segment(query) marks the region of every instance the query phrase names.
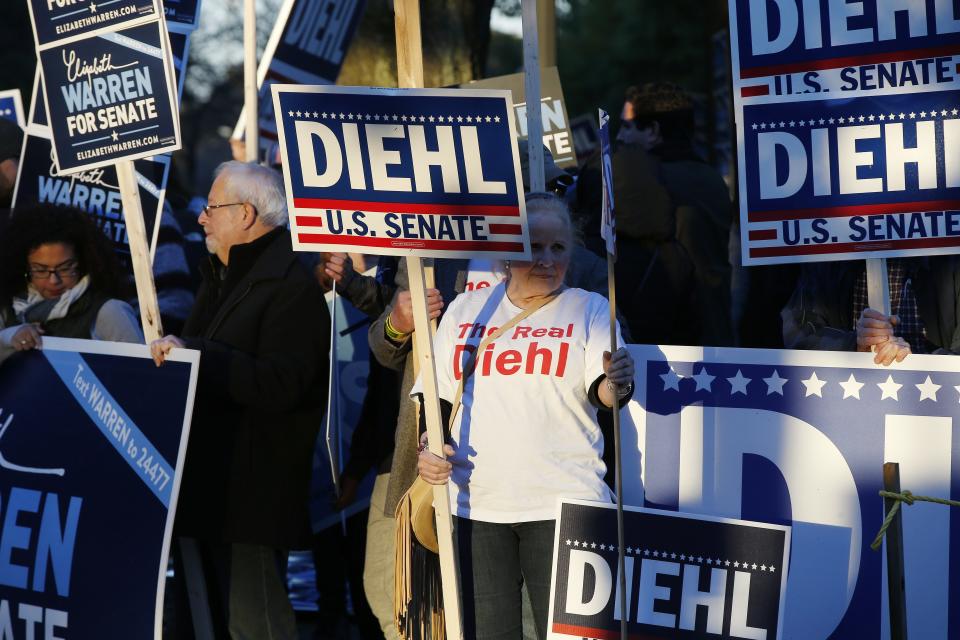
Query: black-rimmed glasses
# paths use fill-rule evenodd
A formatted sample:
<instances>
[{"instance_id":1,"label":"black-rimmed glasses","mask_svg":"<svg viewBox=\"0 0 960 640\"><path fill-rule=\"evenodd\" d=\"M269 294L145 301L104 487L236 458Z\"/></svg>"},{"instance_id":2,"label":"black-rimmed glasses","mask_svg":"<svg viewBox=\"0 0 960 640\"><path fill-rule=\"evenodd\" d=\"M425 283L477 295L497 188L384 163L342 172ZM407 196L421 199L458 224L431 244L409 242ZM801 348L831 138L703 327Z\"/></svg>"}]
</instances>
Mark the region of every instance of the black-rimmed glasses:
<instances>
[{"instance_id":1,"label":"black-rimmed glasses","mask_svg":"<svg viewBox=\"0 0 960 640\"><path fill-rule=\"evenodd\" d=\"M79 263L75 260L71 260L55 267L29 267L27 273L28 278L35 280L47 280L55 273L59 280L76 277L79 273Z\"/></svg>"}]
</instances>

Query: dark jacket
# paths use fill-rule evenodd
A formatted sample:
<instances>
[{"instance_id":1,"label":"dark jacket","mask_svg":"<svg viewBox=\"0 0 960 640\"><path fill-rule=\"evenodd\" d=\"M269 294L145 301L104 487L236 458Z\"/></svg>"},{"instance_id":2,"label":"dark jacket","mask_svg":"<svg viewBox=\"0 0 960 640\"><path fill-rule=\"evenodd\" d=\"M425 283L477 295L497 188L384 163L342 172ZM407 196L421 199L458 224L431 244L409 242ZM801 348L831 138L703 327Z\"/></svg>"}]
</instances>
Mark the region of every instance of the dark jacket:
<instances>
[{"instance_id":1,"label":"dark jacket","mask_svg":"<svg viewBox=\"0 0 960 640\"><path fill-rule=\"evenodd\" d=\"M177 514L177 533L214 541L250 543L286 549L305 548L310 544L308 498L314 445L326 404L328 386L330 318L319 284L293 253L288 232L278 229L249 244L233 246L226 271L215 257L202 267L203 280L195 306L185 326L186 345L201 352L196 399Z\"/></svg>"},{"instance_id":2,"label":"dark jacket","mask_svg":"<svg viewBox=\"0 0 960 640\"><path fill-rule=\"evenodd\" d=\"M865 269L865 262L860 260L834 263L814 263L804 265L794 294L782 313L785 347L797 349L851 351L856 349L853 312L853 293L856 282ZM933 256L906 260L916 296L919 316L923 321L931 352L960 354L960 256Z\"/></svg>"},{"instance_id":3,"label":"dark jacket","mask_svg":"<svg viewBox=\"0 0 960 640\"><path fill-rule=\"evenodd\" d=\"M648 344L711 344L701 337L701 317L696 306L697 282L694 259L677 238L677 205L666 188L662 166L658 159L637 146L620 145L612 157L613 168L617 241L616 280L617 306L626 318L625 326L636 342ZM602 192L600 157L598 152L584 163L578 183L576 208L583 225L587 246L605 256L605 244L599 235Z\"/></svg>"}]
</instances>

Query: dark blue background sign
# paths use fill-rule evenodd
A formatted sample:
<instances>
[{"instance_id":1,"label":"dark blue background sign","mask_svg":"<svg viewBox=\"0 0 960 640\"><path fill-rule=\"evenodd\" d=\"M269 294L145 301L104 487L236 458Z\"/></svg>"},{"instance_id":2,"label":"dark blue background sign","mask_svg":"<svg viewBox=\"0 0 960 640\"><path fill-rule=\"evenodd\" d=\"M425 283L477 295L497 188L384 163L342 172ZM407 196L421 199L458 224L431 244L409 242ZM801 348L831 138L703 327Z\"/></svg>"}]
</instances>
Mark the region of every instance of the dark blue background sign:
<instances>
[{"instance_id":1,"label":"dark blue background sign","mask_svg":"<svg viewBox=\"0 0 960 640\"><path fill-rule=\"evenodd\" d=\"M787 582L784 636L818 640L880 637L885 610L883 556L869 547L883 520L882 466L885 461L900 462L902 487L917 494L960 499L960 429L958 397L960 377L941 356L911 356L900 369L879 368L856 354L799 354L795 357L757 350L722 350L704 362L681 356L667 359L654 347L637 347L634 353L646 381L640 401L645 407L644 440L635 447L642 452L644 507L705 512L756 521L792 525L790 574ZM932 505L904 515L910 636L960 638L960 557L949 549L960 530L960 510ZM702 473L702 482L690 477Z\"/></svg>"},{"instance_id":2,"label":"dark blue background sign","mask_svg":"<svg viewBox=\"0 0 960 640\"><path fill-rule=\"evenodd\" d=\"M22 101L20 98L19 90L13 90L11 91L4 91L0 92L0 118L9 120L17 124L21 127L25 125L25 119L22 110Z\"/></svg>"},{"instance_id":3,"label":"dark blue background sign","mask_svg":"<svg viewBox=\"0 0 960 640\"><path fill-rule=\"evenodd\" d=\"M125 272L132 277L132 265L121 199L115 167L107 166L64 176L59 176L52 158L50 141L40 136L28 135L20 166L16 197L13 205L15 209L23 209L38 203L45 203L74 206L89 213L100 228L111 240ZM161 203L159 196L165 188L170 160L162 155L154 159L137 160L134 166L140 182L139 192L148 242L153 238L155 226L159 221Z\"/></svg>"},{"instance_id":4,"label":"dark blue background sign","mask_svg":"<svg viewBox=\"0 0 960 640\"><path fill-rule=\"evenodd\" d=\"M481 96L465 90L433 90L429 96L422 90L378 90L330 87L306 92L290 85L273 87L284 154L284 169L288 172L295 239L301 243L347 244L383 250L398 250L498 252L516 257L524 252L521 199L510 104L503 96ZM436 155L426 156L439 149L445 152L442 172ZM414 138L418 139L420 154L414 154ZM487 226L487 217L498 219Z\"/></svg>"},{"instance_id":5,"label":"dark blue background sign","mask_svg":"<svg viewBox=\"0 0 960 640\"><path fill-rule=\"evenodd\" d=\"M913 24L909 24L907 13L900 11L901 4L885 3L892 10L878 14L878 1L838 2L791 0L731 0L731 10L735 12L740 74L742 78L757 77L883 61L926 58L941 55L954 55L960 42L960 10L952 0L920 0L910 3L909 16ZM893 9L899 12L893 17Z\"/></svg>"},{"instance_id":6,"label":"dark blue background sign","mask_svg":"<svg viewBox=\"0 0 960 640\"><path fill-rule=\"evenodd\" d=\"M31 95L31 101L29 109L30 113L29 124L33 125L37 125L45 127L49 126L47 118L46 106L44 100L44 95L42 85L42 79L39 68L36 71L34 84Z\"/></svg>"},{"instance_id":7,"label":"dark blue background sign","mask_svg":"<svg viewBox=\"0 0 960 640\"><path fill-rule=\"evenodd\" d=\"M110 28L115 29L131 23L138 23L157 17L156 0L45 0L29 0L37 44L41 48L58 41Z\"/></svg>"},{"instance_id":8,"label":"dark blue background sign","mask_svg":"<svg viewBox=\"0 0 960 640\"><path fill-rule=\"evenodd\" d=\"M161 47L165 45L160 23L129 29L42 51L40 57L48 109L58 163L62 172L113 163L118 160L154 155L178 148L176 120L178 114L172 90L174 79L169 76Z\"/></svg>"},{"instance_id":9,"label":"dark blue background sign","mask_svg":"<svg viewBox=\"0 0 960 640\"><path fill-rule=\"evenodd\" d=\"M801 256L830 252L837 254L884 250L929 249L928 253L956 251L960 241L960 135L944 133L949 130L960 131L960 102L956 91L935 91L900 95L879 95L841 100L817 100L783 104L745 104L743 108L744 150L748 221L751 225L750 257ZM892 150L903 150L888 157Z\"/></svg>"},{"instance_id":10,"label":"dark blue background sign","mask_svg":"<svg viewBox=\"0 0 960 640\"><path fill-rule=\"evenodd\" d=\"M162 0L164 13L169 27L171 27L175 29L182 26L191 29L198 27L198 20L200 12L200 0Z\"/></svg>"},{"instance_id":11,"label":"dark blue background sign","mask_svg":"<svg viewBox=\"0 0 960 640\"><path fill-rule=\"evenodd\" d=\"M190 35L171 31L169 35L176 81L176 94L179 103L182 94L185 77L186 66L189 52L189 45Z\"/></svg>"},{"instance_id":12,"label":"dark blue background sign","mask_svg":"<svg viewBox=\"0 0 960 640\"><path fill-rule=\"evenodd\" d=\"M54 623L56 638L88 639L154 637L158 587L166 571L166 532L176 482L163 479L177 464L185 415L189 418L190 363L170 362L158 370L149 358L54 350L54 341L45 341L44 350L15 355L0 365L0 508L3 512L0 521L0 601L9 607L13 638L44 637L44 624ZM20 613L26 605L38 618L30 637ZM87 410L98 412L104 421L96 423ZM86 389L76 387L79 382L91 383Z\"/></svg>"},{"instance_id":13,"label":"dark blue background sign","mask_svg":"<svg viewBox=\"0 0 960 640\"><path fill-rule=\"evenodd\" d=\"M788 530L735 521L726 522L686 515L624 508L624 526L628 622L630 637L691 639L757 637L733 631L744 630L743 624L766 632L765 638L779 638L782 585L787 567ZM617 530L616 508L610 505L563 502L557 527L551 626L551 632L579 638L617 638L620 630ZM683 583L692 580L699 591L712 591L718 596L706 616L693 598L685 597Z\"/></svg>"},{"instance_id":14,"label":"dark blue background sign","mask_svg":"<svg viewBox=\"0 0 960 640\"><path fill-rule=\"evenodd\" d=\"M273 55L273 60L297 69L305 71L329 83L336 81L350 42L362 16L365 0L295 0ZM279 74L283 75L283 69L276 69Z\"/></svg>"}]
</instances>

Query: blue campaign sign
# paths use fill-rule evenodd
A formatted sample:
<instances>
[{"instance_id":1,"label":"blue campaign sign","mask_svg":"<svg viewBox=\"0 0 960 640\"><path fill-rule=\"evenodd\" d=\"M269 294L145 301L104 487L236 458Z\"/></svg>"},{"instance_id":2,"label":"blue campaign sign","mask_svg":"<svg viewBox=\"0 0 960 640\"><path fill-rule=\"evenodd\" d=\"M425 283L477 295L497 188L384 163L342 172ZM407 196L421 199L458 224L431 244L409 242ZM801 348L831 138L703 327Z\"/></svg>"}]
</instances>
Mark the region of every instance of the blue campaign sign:
<instances>
[{"instance_id":1,"label":"blue campaign sign","mask_svg":"<svg viewBox=\"0 0 960 640\"><path fill-rule=\"evenodd\" d=\"M796 0L730 0L734 100L737 113L743 263L754 264L955 253L960 229L950 222L960 209L960 118L960 8L951 0L919 0L905 4L871 0L825 3Z\"/></svg>"},{"instance_id":2,"label":"blue campaign sign","mask_svg":"<svg viewBox=\"0 0 960 640\"><path fill-rule=\"evenodd\" d=\"M790 104L751 104L743 106L743 150L750 242L747 250L751 259L795 259L826 254L838 256L868 252L890 256L905 255L921 248L926 253L955 253L960 244L960 92L952 91L929 91L921 94L864 96L845 100L812 100Z\"/></svg>"},{"instance_id":3,"label":"blue campaign sign","mask_svg":"<svg viewBox=\"0 0 960 640\"><path fill-rule=\"evenodd\" d=\"M869 547L883 520L882 467L885 462L899 462L901 487L916 494L960 500L960 368L953 357L911 355L901 364L889 367L874 366L871 354L630 346L637 365L637 393L628 413L634 428L624 428L625 502L651 508L792 525L790 567L786 585L783 637L811 640L888 637L884 554ZM960 510L925 502L903 509L907 615L911 638L960 638L960 556L950 551L960 529Z\"/></svg>"},{"instance_id":4,"label":"blue campaign sign","mask_svg":"<svg viewBox=\"0 0 960 640\"><path fill-rule=\"evenodd\" d=\"M196 28L199 20L201 0L162 0L164 16L171 31L182 31L189 32Z\"/></svg>"},{"instance_id":5,"label":"blue campaign sign","mask_svg":"<svg viewBox=\"0 0 960 640\"><path fill-rule=\"evenodd\" d=\"M0 638L160 638L163 592L178 488L191 417L199 354L182 350L161 369L153 364L146 346L44 338L44 349L10 356L0 367L0 626Z\"/></svg>"},{"instance_id":6,"label":"blue campaign sign","mask_svg":"<svg viewBox=\"0 0 960 640\"><path fill-rule=\"evenodd\" d=\"M836 1L781 0L730 0L731 24L741 78L752 78L796 74L802 76L804 72L861 65L931 58L957 55L960 31L960 11L952 0L914 0L910 2L887 2L880 0Z\"/></svg>"},{"instance_id":7,"label":"blue campaign sign","mask_svg":"<svg viewBox=\"0 0 960 640\"><path fill-rule=\"evenodd\" d=\"M275 151L278 139L271 90L273 84L327 85L336 83L345 56L364 11L365 0L286 0L278 13L275 25L260 61L257 72L258 92L259 147L262 155L267 156ZM242 112L232 136L238 139L244 137L245 117Z\"/></svg>"},{"instance_id":8,"label":"blue campaign sign","mask_svg":"<svg viewBox=\"0 0 960 640\"><path fill-rule=\"evenodd\" d=\"M174 68L176 92L178 105L182 96L186 72L186 68L189 52L190 34L171 31L169 34L172 60Z\"/></svg>"},{"instance_id":9,"label":"blue campaign sign","mask_svg":"<svg viewBox=\"0 0 960 640\"><path fill-rule=\"evenodd\" d=\"M612 153L611 155L609 116L604 110L599 109L599 134L601 154L601 162L603 186L603 194L601 228L601 235L605 240L607 254L616 255L616 231L612 166Z\"/></svg>"},{"instance_id":10,"label":"blue campaign sign","mask_svg":"<svg viewBox=\"0 0 960 640\"><path fill-rule=\"evenodd\" d=\"M341 513L334 510L342 470L350 459L352 438L361 418L361 412L368 389L367 382L370 370L367 334L370 319L342 297L328 292L326 297L332 320L330 385L325 428L321 429L316 443L311 484L310 514L314 533L332 526L340 526L342 517L348 517L368 507L374 477L370 473L358 490L358 499ZM372 277L377 270L372 269L364 274Z\"/></svg>"},{"instance_id":11,"label":"blue campaign sign","mask_svg":"<svg viewBox=\"0 0 960 640\"><path fill-rule=\"evenodd\" d=\"M159 0L104 0L99 2L95 0L29 0L28 5L34 30L35 41L40 49L49 45L109 30L146 23L159 17Z\"/></svg>"},{"instance_id":12,"label":"blue campaign sign","mask_svg":"<svg viewBox=\"0 0 960 640\"><path fill-rule=\"evenodd\" d=\"M789 570L790 527L623 506L624 556L628 631L630 637L698 639L717 638L782 638L783 590ZM561 500L555 533L549 624L551 638L620 638L621 621L617 513L615 505L573 500Z\"/></svg>"},{"instance_id":13,"label":"blue campaign sign","mask_svg":"<svg viewBox=\"0 0 960 640\"><path fill-rule=\"evenodd\" d=\"M72 206L87 212L112 242L123 269L132 278L132 262L125 220L123 216L121 196L115 166L106 166L65 176L59 174L52 156L52 144L48 138L29 132L20 162L13 200L13 209L24 209L39 203ZM155 246L170 163L167 155L135 161L134 166L138 183L145 227L151 247Z\"/></svg>"},{"instance_id":14,"label":"blue campaign sign","mask_svg":"<svg viewBox=\"0 0 960 640\"><path fill-rule=\"evenodd\" d=\"M62 173L86 170L117 162L155 155L179 149L179 120L174 77L162 23L157 22L46 49L40 52L40 65L43 78L44 92L58 167Z\"/></svg>"},{"instance_id":15,"label":"blue campaign sign","mask_svg":"<svg viewBox=\"0 0 960 640\"><path fill-rule=\"evenodd\" d=\"M446 257L524 258L530 253L517 147L509 91L449 89L385 89L273 85L273 90L294 248L308 251L357 249L368 253Z\"/></svg>"},{"instance_id":16,"label":"blue campaign sign","mask_svg":"<svg viewBox=\"0 0 960 640\"><path fill-rule=\"evenodd\" d=\"M22 128L26 126L21 94L18 88L13 90L8 90L0 91L0 118L6 119L14 122Z\"/></svg>"}]
</instances>

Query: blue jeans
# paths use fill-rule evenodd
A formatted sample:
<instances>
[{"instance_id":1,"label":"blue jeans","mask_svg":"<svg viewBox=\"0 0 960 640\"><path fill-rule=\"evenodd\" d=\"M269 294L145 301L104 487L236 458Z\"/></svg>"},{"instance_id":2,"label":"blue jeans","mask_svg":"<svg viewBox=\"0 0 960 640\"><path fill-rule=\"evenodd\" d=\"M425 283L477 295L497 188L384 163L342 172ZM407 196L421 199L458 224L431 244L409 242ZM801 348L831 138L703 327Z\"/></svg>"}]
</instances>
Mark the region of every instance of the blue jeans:
<instances>
[{"instance_id":1,"label":"blue jeans","mask_svg":"<svg viewBox=\"0 0 960 640\"><path fill-rule=\"evenodd\" d=\"M455 517L463 607L465 637L480 640L520 640L523 636L521 587L526 586L532 606L537 637L541 640L546 639L555 524L554 520L504 524L490 523Z\"/></svg>"}]
</instances>

